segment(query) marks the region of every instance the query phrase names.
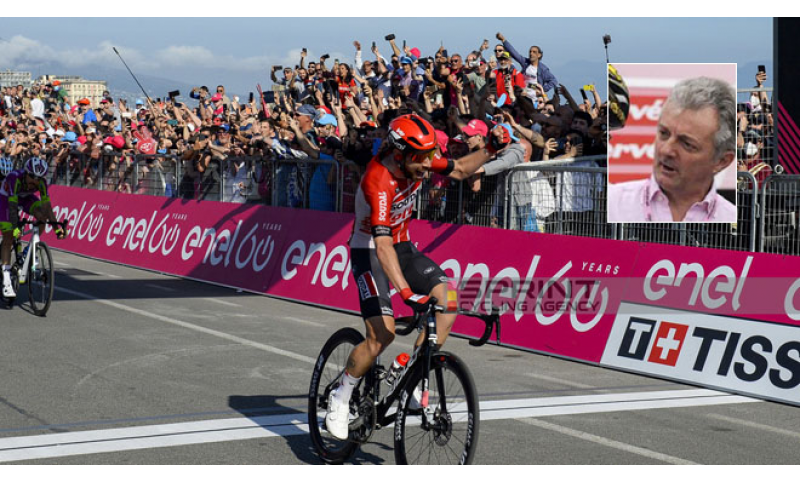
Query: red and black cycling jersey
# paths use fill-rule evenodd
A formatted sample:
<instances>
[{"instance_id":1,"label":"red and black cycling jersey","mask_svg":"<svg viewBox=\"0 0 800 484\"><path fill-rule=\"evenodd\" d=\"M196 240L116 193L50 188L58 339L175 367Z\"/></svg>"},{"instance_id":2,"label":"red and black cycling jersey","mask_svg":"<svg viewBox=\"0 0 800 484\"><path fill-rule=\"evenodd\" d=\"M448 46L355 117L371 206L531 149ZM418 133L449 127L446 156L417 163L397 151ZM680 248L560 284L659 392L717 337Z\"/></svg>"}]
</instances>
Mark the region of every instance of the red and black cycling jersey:
<instances>
[{"instance_id":1,"label":"red and black cycling jersey","mask_svg":"<svg viewBox=\"0 0 800 484\"><path fill-rule=\"evenodd\" d=\"M408 228L417 194L422 181L415 182L404 178L399 178L392 174L381 162L377 155L368 163L366 171L360 183L355 202L355 219L353 231L349 242L350 248L375 248L373 236L391 236L394 244L410 240Z\"/></svg>"}]
</instances>

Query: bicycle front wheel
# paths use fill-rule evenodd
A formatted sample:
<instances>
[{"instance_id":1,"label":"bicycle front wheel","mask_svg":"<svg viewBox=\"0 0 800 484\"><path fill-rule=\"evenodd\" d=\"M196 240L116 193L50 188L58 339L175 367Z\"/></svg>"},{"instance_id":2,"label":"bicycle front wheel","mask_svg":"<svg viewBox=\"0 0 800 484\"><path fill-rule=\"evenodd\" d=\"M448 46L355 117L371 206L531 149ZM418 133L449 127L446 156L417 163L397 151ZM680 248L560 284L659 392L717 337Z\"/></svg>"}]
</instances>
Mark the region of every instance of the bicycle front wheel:
<instances>
[{"instance_id":1,"label":"bicycle front wheel","mask_svg":"<svg viewBox=\"0 0 800 484\"><path fill-rule=\"evenodd\" d=\"M406 386L400 399L399 409L396 417L394 437L395 456L397 464L447 465L472 463L477 445L479 422L479 403L473 378L466 365L455 355L443 351L432 355L431 370L429 377L429 395L427 415L427 423L423 424L422 411L409 408L413 391L422 381L422 371L417 371Z\"/></svg>"},{"instance_id":2,"label":"bicycle front wheel","mask_svg":"<svg viewBox=\"0 0 800 484\"><path fill-rule=\"evenodd\" d=\"M29 299L33 313L41 317L45 316L50 306L52 300L54 289L54 273L51 254L49 247L44 243L41 242L36 245L36 254L30 254L36 258L31 260L28 268L27 281L29 295ZM33 261L36 261L35 268Z\"/></svg>"},{"instance_id":3,"label":"bicycle front wheel","mask_svg":"<svg viewBox=\"0 0 800 484\"><path fill-rule=\"evenodd\" d=\"M346 367L351 351L364 340L363 335L353 328L344 328L333 334L325 344L318 358L313 372L309 391L308 414L309 433L315 450L323 461L330 464L340 464L347 460L355 451L358 447L357 443L340 441L330 436L324 426L328 400L330 393L337 385Z\"/></svg>"}]
</instances>

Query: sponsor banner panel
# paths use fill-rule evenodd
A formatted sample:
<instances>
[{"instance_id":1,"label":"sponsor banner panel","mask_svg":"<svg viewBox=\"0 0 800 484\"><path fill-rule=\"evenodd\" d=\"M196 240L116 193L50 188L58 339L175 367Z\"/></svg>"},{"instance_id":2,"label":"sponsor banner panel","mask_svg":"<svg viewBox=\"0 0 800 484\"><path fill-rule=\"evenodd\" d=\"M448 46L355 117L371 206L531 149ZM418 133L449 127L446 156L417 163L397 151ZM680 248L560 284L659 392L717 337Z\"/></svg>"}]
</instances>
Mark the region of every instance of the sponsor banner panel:
<instances>
[{"instance_id":1,"label":"sponsor banner panel","mask_svg":"<svg viewBox=\"0 0 800 484\"><path fill-rule=\"evenodd\" d=\"M632 302L781 323L800 326L800 258L780 255L650 244L639 247L634 269L624 299Z\"/></svg>"},{"instance_id":2,"label":"sponsor banner panel","mask_svg":"<svg viewBox=\"0 0 800 484\"><path fill-rule=\"evenodd\" d=\"M793 404L800 404L800 327L791 325L701 313L623 302L620 306L600 365L621 369L753 395Z\"/></svg>"},{"instance_id":3,"label":"sponsor banner panel","mask_svg":"<svg viewBox=\"0 0 800 484\"><path fill-rule=\"evenodd\" d=\"M206 280L257 291L266 290L295 216L292 210L254 206L177 200L160 197L114 193L58 186L53 186L51 190L56 216L70 222L70 235L61 242L50 236L45 240L53 246L81 254L172 274Z\"/></svg>"},{"instance_id":4,"label":"sponsor banner panel","mask_svg":"<svg viewBox=\"0 0 800 484\"><path fill-rule=\"evenodd\" d=\"M459 305L463 308L488 313L492 306L501 307L502 343L591 362L599 362L613 321L613 315L623 294L635 259L636 243L501 230L478 227L453 226L419 221L411 225L412 238L419 241L418 248L441 266L459 288ZM460 334L482 335L483 322L459 316L455 328Z\"/></svg>"},{"instance_id":5,"label":"sponsor banner panel","mask_svg":"<svg viewBox=\"0 0 800 484\"><path fill-rule=\"evenodd\" d=\"M53 186L57 216L70 219L70 236L64 242L47 235L48 244L84 255L355 312L358 312L358 288L352 278L348 243L353 215L209 202L187 201ZM634 259L636 243L526 233L413 221L411 230L420 250L440 265L460 290L459 303L466 308L488 313L493 305L502 308L502 341L507 344L591 362L599 361ZM478 336L483 328L481 321L459 316L455 328L457 333ZM396 295L393 299L397 314L408 314L408 309ZM592 257L586 249L587 242L593 244Z\"/></svg>"},{"instance_id":6,"label":"sponsor banner panel","mask_svg":"<svg viewBox=\"0 0 800 484\"><path fill-rule=\"evenodd\" d=\"M502 340L506 344L583 361L794 402L788 394L797 387L800 376L800 295L800 258L530 233L413 221L410 231L420 250L440 265L458 290L460 307L486 313L494 306L501 308ZM348 241L353 215L209 202L194 202L53 186L56 215L70 220L70 237L58 242L49 230L44 240L56 247L103 259L350 311L358 312L358 291L376 293L374 282L360 287L352 280ZM458 317L454 332L475 336L482 334L482 323L469 317ZM400 315L409 311L396 295L394 308Z\"/></svg>"}]
</instances>

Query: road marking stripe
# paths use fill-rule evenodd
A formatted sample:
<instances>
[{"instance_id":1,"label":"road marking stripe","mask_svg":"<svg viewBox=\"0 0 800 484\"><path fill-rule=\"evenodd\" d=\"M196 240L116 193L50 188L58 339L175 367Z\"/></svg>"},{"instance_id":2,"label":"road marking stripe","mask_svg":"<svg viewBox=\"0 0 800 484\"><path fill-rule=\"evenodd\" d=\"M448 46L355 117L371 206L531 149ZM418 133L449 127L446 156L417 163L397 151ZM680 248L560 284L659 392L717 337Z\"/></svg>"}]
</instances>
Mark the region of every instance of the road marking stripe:
<instances>
[{"instance_id":1,"label":"road marking stripe","mask_svg":"<svg viewBox=\"0 0 800 484\"><path fill-rule=\"evenodd\" d=\"M220 304L232 307L241 307L241 305L229 302L221 299L213 298L206 298L206 300Z\"/></svg>"},{"instance_id":2,"label":"road marking stripe","mask_svg":"<svg viewBox=\"0 0 800 484\"><path fill-rule=\"evenodd\" d=\"M601 445L609 447L650 458L659 461L677 465L698 465L695 462L664 454L610 439L543 421L530 418L525 418L518 421L534 426L548 430L553 431Z\"/></svg>"},{"instance_id":3,"label":"road marking stripe","mask_svg":"<svg viewBox=\"0 0 800 484\"><path fill-rule=\"evenodd\" d=\"M146 311L108 300L98 298L92 295L60 287L54 289L76 296L125 311L154 319L181 327L221 338L275 354L287 357L313 365L317 360L303 355L272 346L245 339L237 336L207 328L190 323Z\"/></svg>"},{"instance_id":4,"label":"road marking stripe","mask_svg":"<svg viewBox=\"0 0 800 484\"><path fill-rule=\"evenodd\" d=\"M156 284L145 284L145 286L162 290L169 292L176 292L176 290L172 288L167 287Z\"/></svg>"},{"instance_id":5,"label":"road marking stripe","mask_svg":"<svg viewBox=\"0 0 800 484\"><path fill-rule=\"evenodd\" d=\"M120 451L261 438L280 436L302 435L308 432L306 413L291 414L209 420L159 425L154 425L5 438L0 439L0 462L14 461ZM653 392L555 397L481 402L481 420L516 419L585 413L651 409L752 402L757 400L706 390L685 390L680 391Z\"/></svg>"},{"instance_id":6,"label":"road marking stripe","mask_svg":"<svg viewBox=\"0 0 800 484\"><path fill-rule=\"evenodd\" d=\"M708 414L709 417L735 424L776 433L796 439L800 439L800 433L759 423L742 420L735 418L717 414Z\"/></svg>"},{"instance_id":7,"label":"road marking stripe","mask_svg":"<svg viewBox=\"0 0 800 484\"><path fill-rule=\"evenodd\" d=\"M326 327L325 325L320 323L314 322L299 318L287 316L277 316L281 319L308 325L321 328Z\"/></svg>"},{"instance_id":8,"label":"road marking stripe","mask_svg":"<svg viewBox=\"0 0 800 484\"><path fill-rule=\"evenodd\" d=\"M544 381L560 384L565 386L583 389L591 389L596 387L588 384L584 384L567 380L557 377L551 377L535 373L526 373L524 376Z\"/></svg>"}]
</instances>

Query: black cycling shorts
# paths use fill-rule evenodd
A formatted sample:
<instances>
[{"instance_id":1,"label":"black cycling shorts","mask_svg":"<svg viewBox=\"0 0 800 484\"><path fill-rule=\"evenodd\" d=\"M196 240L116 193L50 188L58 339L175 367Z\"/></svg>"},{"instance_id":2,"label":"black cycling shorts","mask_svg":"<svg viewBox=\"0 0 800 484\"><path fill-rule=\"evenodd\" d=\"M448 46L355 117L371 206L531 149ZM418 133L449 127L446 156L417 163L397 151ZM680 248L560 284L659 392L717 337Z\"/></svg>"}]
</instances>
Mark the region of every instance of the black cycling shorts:
<instances>
[{"instance_id":1,"label":"black cycling shorts","mask_svg":"<svg viewBox=\"0 0 800 484\"><path fill-rule=\"evenodd\" d=\"M358 248L351 250L351 261L353 274L359 293L361 314L364 319L382 315L394 317L390 296L389 281L381 266L375 249ZM442 269L428 257L424 255L410 242L402 242L394 245L398 257L401 270L412 291L417 294L428 295L436 285L447 282L448 278Z\"/></svg>"}]
</instances>

